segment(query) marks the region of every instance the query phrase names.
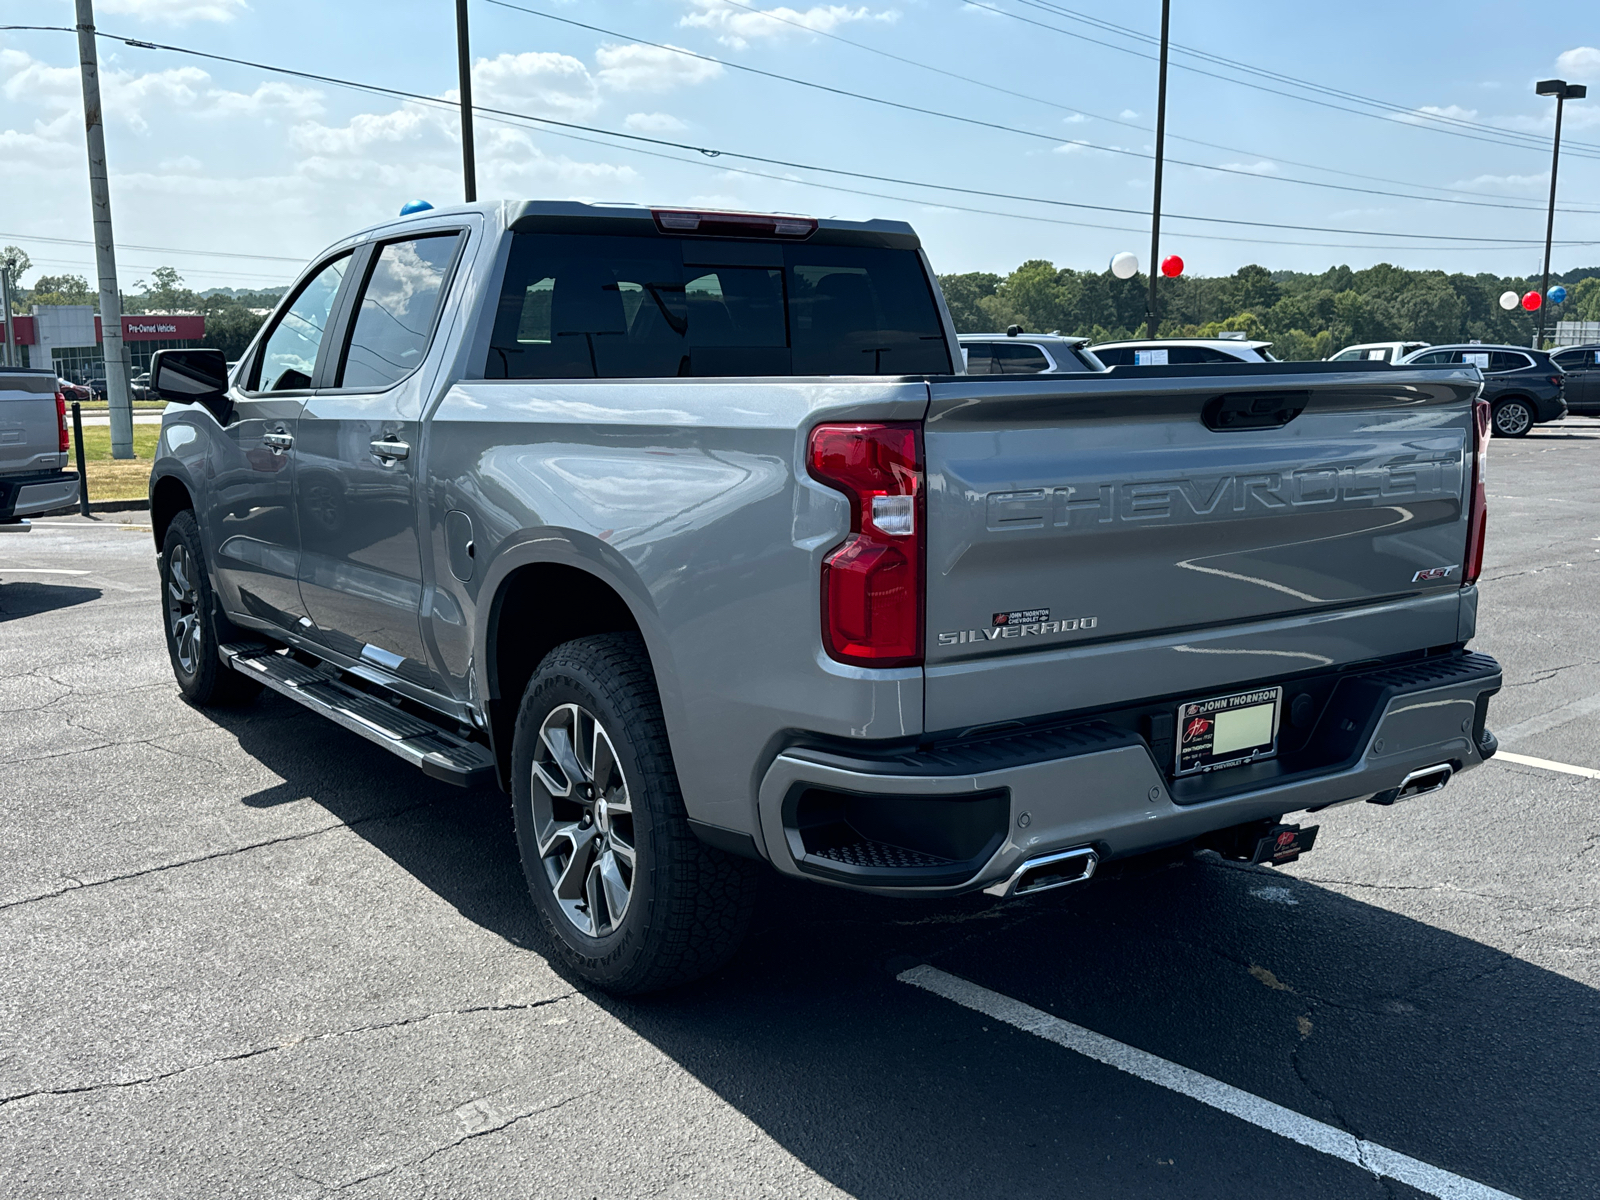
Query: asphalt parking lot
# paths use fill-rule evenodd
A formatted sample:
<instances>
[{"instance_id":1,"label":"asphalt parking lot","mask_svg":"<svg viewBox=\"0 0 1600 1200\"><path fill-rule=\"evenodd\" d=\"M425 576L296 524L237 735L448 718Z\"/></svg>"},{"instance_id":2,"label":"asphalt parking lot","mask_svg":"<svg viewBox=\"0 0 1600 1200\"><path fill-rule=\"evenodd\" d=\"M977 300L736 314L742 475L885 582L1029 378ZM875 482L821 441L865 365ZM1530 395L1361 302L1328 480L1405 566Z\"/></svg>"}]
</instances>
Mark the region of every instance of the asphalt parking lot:
<instances>
[{"instance_id":1,"label":"asphalt parking lot","mask_svg":"<svg viewBox=\"0 0 1600 1200\"><path fill-rule=\"evenodd\" d=\"M503 795L445 787L271 693L239 712L199 713L178 700L162 644L154 554L142 514L52 519L0 542L0 1191L6 1197L312 1197L939 1197L1488 1197L1553 1200L1600 1194L1600 602L1600 422L1569 420L1491 448L1489 553L1476 646L1503 661L1507 685L1489 712L1505 751L1579 771L1498 759L1430 798L1393 809L1354 805L1323 813L1316 852L1282 871L1203 859L1018 901L896 902L773 885L748 948L716 977L675 993L627 1003L575 990L539 958Z\"/></svg>"}]
</instances>

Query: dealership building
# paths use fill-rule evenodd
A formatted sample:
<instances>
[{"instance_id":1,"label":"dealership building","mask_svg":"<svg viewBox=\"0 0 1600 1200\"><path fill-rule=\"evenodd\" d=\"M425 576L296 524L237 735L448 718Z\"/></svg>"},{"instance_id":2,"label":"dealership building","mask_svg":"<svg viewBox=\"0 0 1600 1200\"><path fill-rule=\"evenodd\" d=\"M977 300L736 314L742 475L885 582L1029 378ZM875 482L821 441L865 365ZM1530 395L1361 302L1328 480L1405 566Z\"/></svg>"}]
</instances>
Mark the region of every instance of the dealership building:
<instances>
[{"instance_id":1,"label":"dealership building","mask_svg":"<svg viewBox=\"0 0 1600 1200\"><path fill-rule=\"evenodd\" d=\"M91 306L33 305L31 315L13 317L15 336L25 366L53 367L57 374L77 383L104 376L104 360L101 342L101 322ZM122 333L135 375L148 369L151 357L158 349L198 347L205 338L205 314L157 314L123 315Z\"/></svg>"}]
</instances>

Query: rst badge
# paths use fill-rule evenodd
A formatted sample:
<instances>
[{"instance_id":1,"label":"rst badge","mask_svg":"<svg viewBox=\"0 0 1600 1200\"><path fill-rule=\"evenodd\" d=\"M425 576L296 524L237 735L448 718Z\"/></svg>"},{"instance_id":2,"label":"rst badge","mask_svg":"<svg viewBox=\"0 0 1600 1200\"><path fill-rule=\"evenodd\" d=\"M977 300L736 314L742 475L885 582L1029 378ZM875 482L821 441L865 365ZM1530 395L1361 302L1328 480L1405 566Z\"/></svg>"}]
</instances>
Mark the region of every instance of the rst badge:
<instances>
[{"instance_id":1,"label":"rst badge","mask_svg":"<svg viewBox=\"0 0 1600 1200\"><path fill-rule=\"evenodd\" d=\"M1417 571L1413 577L1412 582L1418 582L1449 578L1455 572L1459 569L1459 564L1455 565L1440 566Z\"/></svg>"}]
</instances>

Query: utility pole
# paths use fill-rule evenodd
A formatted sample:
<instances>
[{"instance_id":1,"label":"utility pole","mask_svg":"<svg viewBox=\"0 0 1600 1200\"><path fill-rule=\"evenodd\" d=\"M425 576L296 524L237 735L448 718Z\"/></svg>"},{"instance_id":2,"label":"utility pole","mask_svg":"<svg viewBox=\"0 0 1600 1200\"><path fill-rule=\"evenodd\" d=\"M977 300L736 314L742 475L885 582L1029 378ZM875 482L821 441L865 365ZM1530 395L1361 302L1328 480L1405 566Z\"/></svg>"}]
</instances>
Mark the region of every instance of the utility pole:
<instances>
[{"instance_id":1,"label":"utility pole","mask_svg":"<svg viewBox=\"0 0 1600 1200\"><path fill-rule=\"evenodd\" d=\"M11 285L9 264L0 263L0 315L3 315L4 327L4 361L7 366L20 366L20 362L15 335L13 318Z\"/></svg>"},{"instance_id":2,"label":"utility pole","mask_svg":"<svg viewBox=\"0 0 1600 1200\"><path fill-rule=\"evenodd\" d=\"M1533 349L1543 349L1546 310L1548 299L1551 252L1557 185L1557 174L1564 102L1568 98L1581 99L1586 97L1586 86L1569 84L1562 80L1547 80L1536 83L1536 95L1554 95L1557 99L1547 225L1542 282L1540 292L1536 335Z\"/></svg>"},{"instance_id":3,"label":"utility pole","mask_svg":"<svg viewBox=\"0 0 1600 1200\"><path fill-rule=\"evenodd\" d=\"M475 157L472 109L471 70L468 18L468 0L456 0L459 84L461 113L460 121L461 127L465 200L469 203L476 201Z\"/></svg>"},{"instance_id":4,"label":"utility pole","mask_svg":"<svg viewBox=\"0 0 1600 1200\"><path fill-rule=\"evenodd\" d=\"M97 265L102 347L105 366L113 459L133 459L134 453L128 358L122 336L121 305L118 287L100 94L92 0L75 0L88 154L94 236Z\"/></svg>"},{"instance_id":5,"label":"utility pole","mask_svg":"<svg viewBox=\"0 0 1600 1200\"><path fill-rule=\"evenodd\" d=\"M1159 241L1164 155L1164 131L1167 85L1169 40L1170 0L1162 0L1162 4L1155 148L1154 185L1150 258L1148 264L1149 285L1147 311L1147 338L1158 337L1159 319L1157 289Z\"/></svg>"}]
</instances>

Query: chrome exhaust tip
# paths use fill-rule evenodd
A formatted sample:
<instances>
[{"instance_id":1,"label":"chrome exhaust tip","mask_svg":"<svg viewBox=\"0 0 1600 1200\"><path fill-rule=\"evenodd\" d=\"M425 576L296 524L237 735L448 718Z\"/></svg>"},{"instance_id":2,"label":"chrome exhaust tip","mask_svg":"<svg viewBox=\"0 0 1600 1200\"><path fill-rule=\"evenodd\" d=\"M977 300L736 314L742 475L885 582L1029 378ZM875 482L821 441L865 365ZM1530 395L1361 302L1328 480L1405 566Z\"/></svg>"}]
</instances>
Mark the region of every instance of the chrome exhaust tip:
<instances>
[{"instance_id":1,"label":"chrome exhaust tip","mask_svg":"<svg viewBox=\"0 0 1600 1200\"><path fill-rule=\"evenodd\" d=\"M1002 898L1038 892L1089 880L1095 872L1099 860L1097 852L1087 846L1039 856L1025 861L1006 879L984 889L985 894Z\"/></svg>"},{"instance_id":2,"label":"chrome exhaust tip","mask_svg":"<svg viewBox=\"0 0 1600 1200\"><path fill-rule=\"evenodd\" d=\"M1442 763L1412 771L1403 780L1399 787L1372 797L1370 802L1381 805L1391 805L1441 791L1453 777L1454 769L1450 763Z\"/></svg>"}]
</instances>

